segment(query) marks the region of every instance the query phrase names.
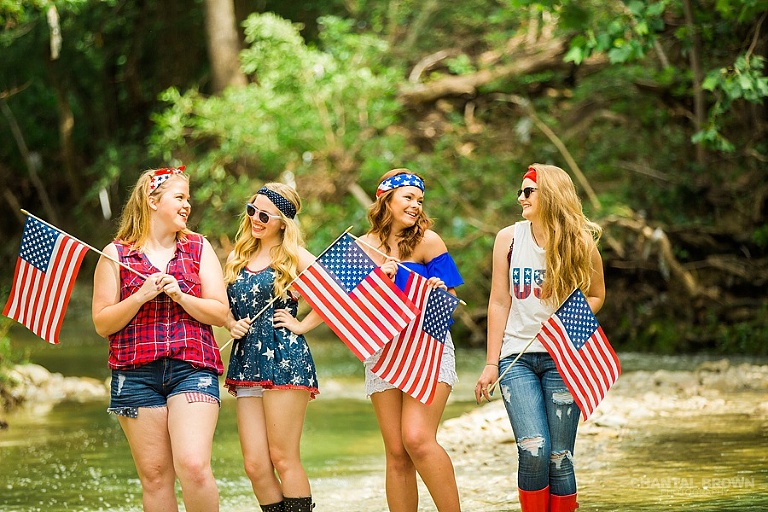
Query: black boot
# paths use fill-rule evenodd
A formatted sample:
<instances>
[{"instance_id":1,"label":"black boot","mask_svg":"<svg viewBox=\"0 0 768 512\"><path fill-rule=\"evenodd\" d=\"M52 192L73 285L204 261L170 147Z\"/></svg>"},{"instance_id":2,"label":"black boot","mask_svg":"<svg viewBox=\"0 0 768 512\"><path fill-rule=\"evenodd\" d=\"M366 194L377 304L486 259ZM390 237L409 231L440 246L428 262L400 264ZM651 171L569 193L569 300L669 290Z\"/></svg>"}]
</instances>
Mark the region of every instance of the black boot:
<instances>
[{"instance_id":1,"label":"black boot","mask_svg":"<svg viewBox=\"0 0 768 512\"><path fill-rule=\"evenodd\" d=\"M309 497L292 498L286 497L284 498L285 508L285 512L310 512L316 506L312 502L311 496Z\"/></svg>"},{"instance_id":2,"label":"black boot","mask_svg":"<svg viewBox=\"0 0 768 512\"><path fill-rule=\"evenodd\" d=\"M285 512L285 506L284 501L276 503L267 505L260 505L263 512Z\"/></svg>"}]
</instances>

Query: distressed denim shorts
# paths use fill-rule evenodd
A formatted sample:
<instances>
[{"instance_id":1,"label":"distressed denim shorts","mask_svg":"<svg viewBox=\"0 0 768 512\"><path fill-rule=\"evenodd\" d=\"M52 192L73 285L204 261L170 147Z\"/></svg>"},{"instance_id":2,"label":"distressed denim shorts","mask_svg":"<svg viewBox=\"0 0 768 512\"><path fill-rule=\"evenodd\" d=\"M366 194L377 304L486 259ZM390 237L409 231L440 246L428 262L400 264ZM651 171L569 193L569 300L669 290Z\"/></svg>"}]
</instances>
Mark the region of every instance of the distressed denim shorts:
<instances>
[{"instance_id":1,"label":"distressed denim shorts","mask_svg":"<svg viewBox=\"0 0 768 512\"><path fill-rule=\"evenodd\" d=\"M212 369L198 368L185 361L163 358L133 369L119 370L112 370L111 387L111 398L108 412L121 416L136 418L140 407L166 407L168 397L184 393L188 402L203 402L220 404L218 375Z\"/></svg>"}]
</instances>

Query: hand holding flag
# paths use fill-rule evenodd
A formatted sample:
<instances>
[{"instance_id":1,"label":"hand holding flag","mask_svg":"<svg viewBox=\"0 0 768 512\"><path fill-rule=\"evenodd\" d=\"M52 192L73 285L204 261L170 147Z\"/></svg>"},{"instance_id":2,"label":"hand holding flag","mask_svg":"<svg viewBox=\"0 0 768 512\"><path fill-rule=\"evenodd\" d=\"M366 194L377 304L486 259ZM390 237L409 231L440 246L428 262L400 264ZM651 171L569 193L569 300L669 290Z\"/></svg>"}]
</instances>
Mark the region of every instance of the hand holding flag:
<instances>
[{"instance_id":1,"label":"hand holding flag","mask_svg":"<svg viewBox=\"0 0 768 512\"><path fill-rule=\"evenodd\" d=\"M421 310L417 317L384 348L380 358L372 368L373 373L394 386L425 404L430 404L434 396L438 380L444 345L452 314L460 302L458 298L442 289L429 287L427 278L411 270L405 291L407 297Z\"/></svg>"},{"instance_id":2,"label":"hand holding flag","mask_svg":"<svg viewBox=\"0 0 768 512\"><path fill-rule=\"evenodd\" d=\"M416 316L418 309L374 263L354 241L348 233L344 233L319 256L314 263L302 272L294 281L292 285L361 361L369 357L382 347L404 328Z\"/></svg>"}]
</instances>

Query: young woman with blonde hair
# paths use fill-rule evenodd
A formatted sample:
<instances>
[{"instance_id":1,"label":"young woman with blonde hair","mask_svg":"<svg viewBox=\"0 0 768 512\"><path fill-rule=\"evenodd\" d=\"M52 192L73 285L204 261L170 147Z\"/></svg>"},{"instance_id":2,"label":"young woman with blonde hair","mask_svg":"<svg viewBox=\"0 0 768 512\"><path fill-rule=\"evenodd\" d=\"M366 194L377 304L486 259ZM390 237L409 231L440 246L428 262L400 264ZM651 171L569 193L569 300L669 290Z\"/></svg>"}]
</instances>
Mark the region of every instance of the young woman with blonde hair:
<instances>
[{"instance_id":1,"label":"young woman with blonde hair","mask_svg":"<svg viewBox=\"0 0 768 512\"><path fill-rule=\"evenodd\" d=\"M557 370L555 363L541 343L533 340L543 324L576 288L582 290L593 312L597 312L603 305L605 294L602 260L596 243L602 233L600 227L586 218L572 180L564 170L551 165L533 164L527 169L517 196L525 220L504 228L497 234L493 251L493 268L488 313L486 365L474 389L477 401L490 399L488 388L503 374L499 387L517 441L518 455L518 485L521 508L524 512L571 512L578 508L573 456L580 411ZM519 360L510 368L513 360L524 351Z\"/></svg>"},{"instance_id":2,"label":"young woman with blonde hair","mask_svg":"<svg viewBox=\"0 0 768 512\"><path fill-rule=\"evenodd\" d=\"M385 446L386 466L386 493L389 510L393 512L417 512L418 506L417 471L429 492L439 512L455 512L460 510L459 495L451 458L436 439L437 430L449 395L456 380L454 346L448 332L443 353L435 397L429 405L424 404L374 374L372 369L382 352L378 352L366 361L366 391L372 402ZM423 210L424 183L421 177L407 169L393 169L380 178L376 200L368 210L370 229L361 239L363 249L395 282L399 288L404 289L411 270L428 278L431 286L445 289L452 293L463 281L441 237L431 229L432 223Z\"/></svg>"},{"instance_id":3,"label":"young woman with blonde hair","mask_svg":"<svg viewBox=\"0 0 768 512\"><path fill-rule=\"evenodd\" d=\"M303 240L296 217L301 208L300 197L292 187L279 183L266 183L247 203L233 252L229 256L224 272L230 306L230 313L226 325L235 341L233 346L225 383L230 393L237 397L238 427L245 469L262 510L266 512L309 512L313 507L309 481L300 460L300 442L308 401L319 393L315 365L303 334L320 324L322 320L313 310L300 322L295 318L299 300L288 288L293 279L316 259L303 246Z\"/></svg>"},{"instance_id":4,"label":"young woman with blonde hair","mask_svg":"<svg viewBox=\"0 0 768 512\"><path fill-rule=\"evenodd\" d=\"M102 256L95 269L92 312L95 328L99 334L109 338L109 365L112 371L110 412L116 415L129 443L143 491L143 509L149 512L178 510L174 485L178 476L186 511L219 511L217 486L210 465L212 442L220 405L218 377L224 370L211 325L223 325L227 317L227 300L220 264L211 246L205 238L186 229L190 211L188 178L180 167L146 171L140 176L124 209L116 239L104 248L104 253L136 271L130 271Z\"/></svg>"}]
</instances>

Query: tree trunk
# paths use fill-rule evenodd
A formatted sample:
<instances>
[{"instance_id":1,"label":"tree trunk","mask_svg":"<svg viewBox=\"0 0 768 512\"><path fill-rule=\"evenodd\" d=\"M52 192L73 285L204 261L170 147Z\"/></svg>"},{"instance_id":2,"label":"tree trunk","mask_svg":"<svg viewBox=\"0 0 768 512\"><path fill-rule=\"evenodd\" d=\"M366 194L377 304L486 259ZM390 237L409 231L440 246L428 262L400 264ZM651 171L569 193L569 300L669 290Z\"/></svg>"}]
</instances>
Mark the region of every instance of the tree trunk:
<instances>
[{"instance_id":1,"label":"tree trunk","mask_svg":"<svg viewBox=\"0 0 768 512\"><path fill-rule=\"evenodd\" d=\"M205 0L205 21L207 36L207 44L212 73L212 89L215 94L221 93L227 87L240 87L247 84L247 79L240 67L239 57L240 45L236 24L234 5L233 0Z\"/></svg>"},{"instance_id":2,"label":"tree trunk","mask_svg":"<svg viewBox=\"0 0 768 512\"><path fill-rule=\"evenodd\" d=\"M686 24L688 28L692 42L689 54L689 58L692 74L694 102L694 127L696 132L700 132L703 128L706 120L705 113L705 108L704 93L702 88L703 76L700 59L702 43L695 23L692 6L690 0L683 0L683 7ZM696 160L699 165L703 167L706 162L706 157L703 142L699 141L696 145Z\"/></svg>"}]
</instances>

